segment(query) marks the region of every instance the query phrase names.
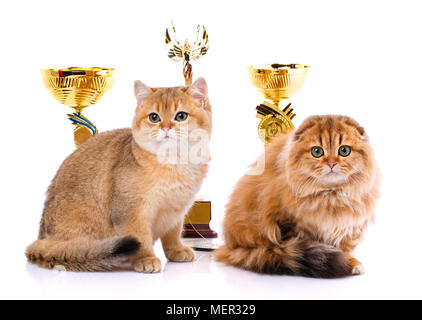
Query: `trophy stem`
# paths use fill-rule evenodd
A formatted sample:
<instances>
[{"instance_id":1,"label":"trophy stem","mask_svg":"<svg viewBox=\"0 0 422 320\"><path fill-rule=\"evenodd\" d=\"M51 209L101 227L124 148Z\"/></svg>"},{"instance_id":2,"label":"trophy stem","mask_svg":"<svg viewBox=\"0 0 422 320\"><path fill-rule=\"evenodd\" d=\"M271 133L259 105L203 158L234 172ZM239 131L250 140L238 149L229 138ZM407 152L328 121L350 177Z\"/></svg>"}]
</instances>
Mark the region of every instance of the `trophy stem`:
<instances>
[{"instance_id":1,"label":"trophy stem","mask_svg":"<svg viewBox=\"0 0 422 320\"><path fill-rule=\"evenodd\" d=\"M274 106L279 110L281 111L282 100L274 100L272 101Z\"/></svg>"},{"instance_id":2,"label":"trophy stem","mask_svg":"<svg viewBox=\"0 0 422 320\"><path fill-rule=\"evenodd\" d=\"M71 108L75 109L74 110L76 114L81 115L83 110L83 108L76 106Z\"/></svg>"},{"instance_id":3,"label":"trophy stem","mask_svg":"<svg viewBox=\"0 0 422 320\"><path fill-rule=\"evenodd\" d=\"M188 86L192 84L192 66L189 60L185 60L183 66L183 73L185 80L185 85Z\"/></svg>"}]
</instances>

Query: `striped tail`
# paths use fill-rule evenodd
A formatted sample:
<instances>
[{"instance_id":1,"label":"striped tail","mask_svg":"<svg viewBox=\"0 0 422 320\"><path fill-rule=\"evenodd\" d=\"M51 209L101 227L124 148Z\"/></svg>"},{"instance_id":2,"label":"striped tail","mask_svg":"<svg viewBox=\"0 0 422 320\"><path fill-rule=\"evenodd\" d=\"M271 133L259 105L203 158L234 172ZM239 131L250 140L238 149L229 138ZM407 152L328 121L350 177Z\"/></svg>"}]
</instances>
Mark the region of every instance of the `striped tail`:
<instances>
[{"instance_id":1,"label":"striped tail","mask_svg":"<svg viewBox=\"0 0 422 320\"><path fill-rule=\"evenodd\" d=\"M319 278L338 278L351 275L351 267L346 256L340 249L309 240L290 239L278 247L255 247L251 248L237 247L232 249L225 246L218 248L214 253L217 260L234 266L261 273L278 274L296 275Z\"/></svg>"},{"instance_id":2,"label":"striped tail","mask_svg":"<svg viewBox=\"0 0 422 320\"><path fill-rule=\"evenodd\" d=\"M37 240L28 246L25 253L29 262L33 263L46 268L64 268L68 271L111 271L123 260L128 258L137 252L141 244L135 238L128 236L115 236L106 239L98 240L83 238L64 241L47 239Z\"/></svg>"}]
</instances>

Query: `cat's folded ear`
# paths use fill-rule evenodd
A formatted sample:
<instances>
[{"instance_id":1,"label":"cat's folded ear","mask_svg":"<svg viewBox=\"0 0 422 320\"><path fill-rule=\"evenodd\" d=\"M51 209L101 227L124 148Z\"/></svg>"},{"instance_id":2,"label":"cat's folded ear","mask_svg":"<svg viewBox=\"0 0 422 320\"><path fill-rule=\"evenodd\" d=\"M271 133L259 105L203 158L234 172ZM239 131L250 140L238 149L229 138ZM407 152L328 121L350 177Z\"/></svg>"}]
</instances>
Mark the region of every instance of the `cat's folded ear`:
<instances>
[{"instance_id":1,"label":"cat's folded ear","mask_svg":"<svg viewBox=\"0 0 422 320\"><path fill-rule=\"evenodd\" d=\"M361 139L363 140L367 140L368 138L368 137L365 130L362 126L360 126L358 122L353 119L349 118L346 119L346 124L350 126L355 128L360 135Z\"/></svg>"},{"instance_id":2,"label":"cat's folded ear","mask_svg":"<svg viewBox=\"0 0 422 320\"><path fill-rule=\"evenodd\" d=\"M146 85L142 82L140 80L136 80L134 83L134 90L135 96L137 100L138 104L138 108L142 106L143 102L152 94L154 90Z\"/></svg>"},{"instance_id":3,"label":"cat's folded ear","mask_svg":"<svg viewBox=\"0 0 422 320\"><path fill-rule=\"evenodd\" d=\"M293 137L293 141L299 141L300 139L306 131L313 127L316 123L316 122L320 120L322 118L319 116L311 116L307 118L303 121L303 122L294 132Z\"/></svg>"},{"instance_id":4,"label":"cat's folded ear","mask_svg":"<svg viewBox=\"0 0 422 320\"><path fill-rule=\"evenodd\" d=\"M208 87L206 82L204 78L200 77L189 87L188 88L187 92L192 98L200 103L201 107L209 107L207 102L208 98Z\"/></svg>"}]
</instances>

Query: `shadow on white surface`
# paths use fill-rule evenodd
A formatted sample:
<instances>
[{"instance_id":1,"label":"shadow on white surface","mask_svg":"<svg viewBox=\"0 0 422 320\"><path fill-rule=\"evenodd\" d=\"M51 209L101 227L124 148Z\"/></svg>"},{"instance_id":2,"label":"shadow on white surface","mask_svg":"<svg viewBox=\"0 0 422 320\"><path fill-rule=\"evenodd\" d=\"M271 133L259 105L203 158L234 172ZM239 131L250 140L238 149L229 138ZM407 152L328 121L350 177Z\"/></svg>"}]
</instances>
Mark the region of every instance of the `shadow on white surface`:
<instances>
[{"instance_id":1,"label":"shadow on white surface","mask_svg":"<svg viewBox=\"0 0 422 320\"><path fill-rule=\"evenodd\" d=\"M84 273L67 272L43 269L29 263L25 265L24 275L20 280L24 280L22 291L13 292L21 298L56 299L85 299L89 298L106 299L300 299L339 299L348 298L363 299L373 297L388 297L401 296L403 292L391 292L392 281L383 285L384 280L372 272L361 276L331 280L275 275L263 275L250 272L224 265L215 261L210 252L196 252L197 258L193 263L176 263L168 262L164 264L163 272L156 274L142 274L134 272Z\"/></svg>"}]
</instances>

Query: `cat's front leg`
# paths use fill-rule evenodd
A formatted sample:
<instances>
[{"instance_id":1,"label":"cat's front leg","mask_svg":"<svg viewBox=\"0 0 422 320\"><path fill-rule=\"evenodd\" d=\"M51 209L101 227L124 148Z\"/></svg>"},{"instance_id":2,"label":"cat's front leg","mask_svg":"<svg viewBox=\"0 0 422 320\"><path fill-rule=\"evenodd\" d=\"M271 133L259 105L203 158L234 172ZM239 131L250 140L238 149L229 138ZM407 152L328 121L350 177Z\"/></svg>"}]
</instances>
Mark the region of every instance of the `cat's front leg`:
<instances>
[{"instance_id":1,"label":"cat's front leg","mask_svg":"<svg viewBox=\"0 0 422 320\"><path fill-rule=\"evenodd\" d=\"M131 263L135 271L145 273L157 273L161 271L162 267L160 259L155 256L153 249L153 238L150 223L145 217L143 218L138 214L132 214L134 215L127 214L122 216L118 219L113 219L115 229L119 234L126 235L130 235L136 238L140 243L140 247L138 251L131 259Z\"/></svg>"},{"instance_id":2,"label":"cat's front leg","mask_svg":"<svg viewBox=\"0 0 422 320\"><path fill-rule=\"evenodd\" d=\"M354 275L360 275L364 273L364 268L362 263L353 256L353 251L356 246L359 242L360 238L350 238L343 240L343 241L340 245L340 247L343 251L348 259L351 269L351 273Z\"/></svg>"},{"instance_id":3,"label":"cat's front leg","mask_svg":"<svg viewBox=\"0 0 422 320\"><path fill-rule=\"evenodd\" d=\"M163 249L168 260L178 262L189 262L194 260L195 255L192 249L188 247L183 245L180 238L183 226L183 219L174 227L168 231L165 235L161 237L161 241L163 246Z\"/></svg>"}]
</instances>

